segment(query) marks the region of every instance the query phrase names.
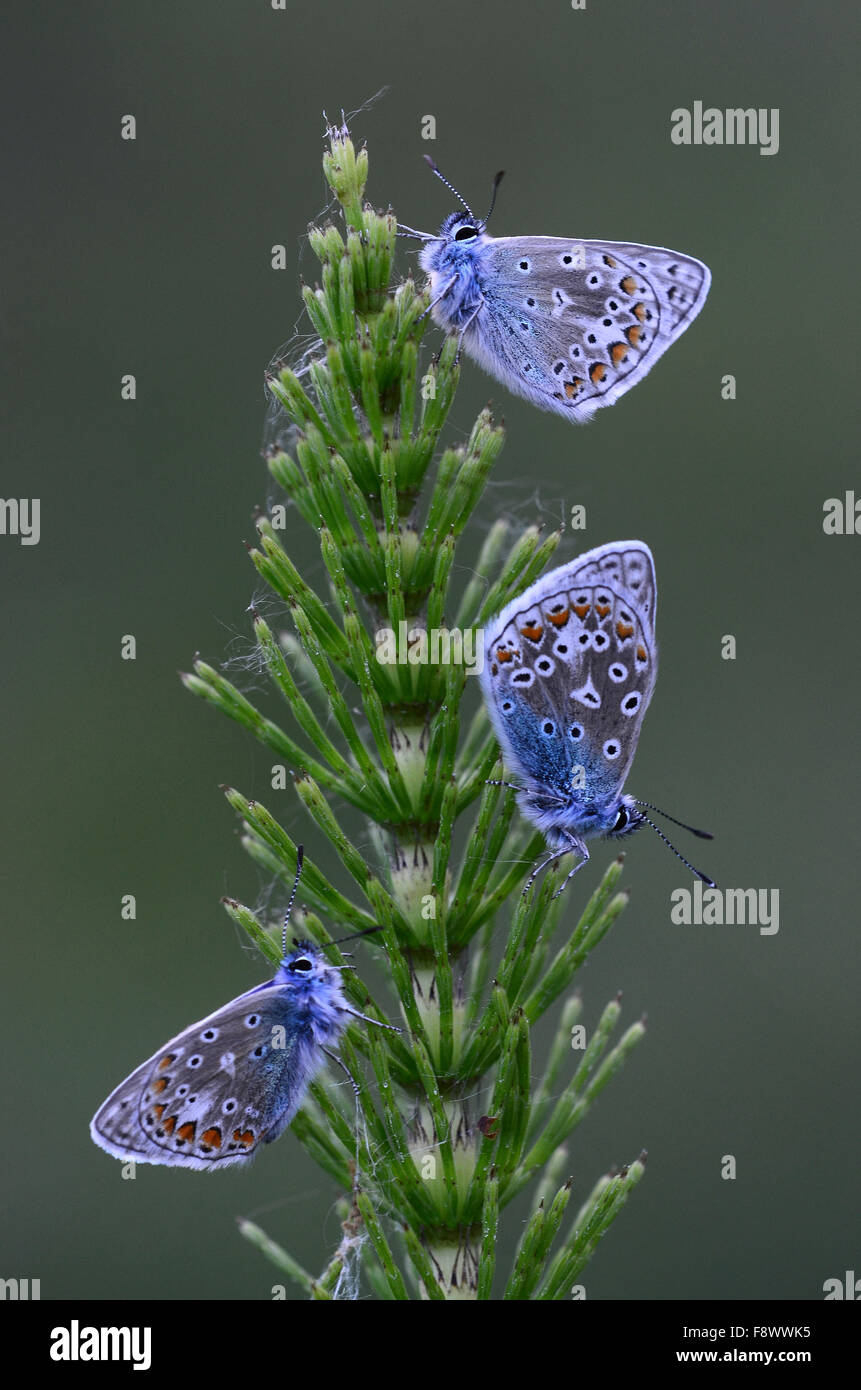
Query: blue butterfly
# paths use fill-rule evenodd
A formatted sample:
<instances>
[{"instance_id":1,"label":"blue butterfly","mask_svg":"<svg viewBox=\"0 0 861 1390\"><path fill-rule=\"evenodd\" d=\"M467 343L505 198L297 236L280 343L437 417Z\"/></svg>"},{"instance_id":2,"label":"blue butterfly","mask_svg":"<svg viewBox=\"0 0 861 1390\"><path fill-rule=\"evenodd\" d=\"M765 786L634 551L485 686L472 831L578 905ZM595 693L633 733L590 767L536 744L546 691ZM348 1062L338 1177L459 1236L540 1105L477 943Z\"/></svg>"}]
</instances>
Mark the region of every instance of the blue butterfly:
<instances>
[{"instance_id":1,"label":"blue butterfly","mask_svg":"<svg viewBox=\"0 0 861 1390\"><path fill-rule=\"evenodd\" d=\"M550 855L530 874L527 890L539 870L570 851L580 856L558 892L590 857L585 841L594 836L617 838L631 834L646 822L670 843L642 808L659 809L622 792L657 676L655 629L657 593L653 559L649 547L639 540L604 544L543 576L492 619L485 630L482 690L505 760L523 780L517 787L519 810L545 834ZM695 875L713 887L713 881L679 856ZM702 838L712 838L709 833L684 827Z\"/></svg>"},{"instance_id":2,"label":"blue butterfly","mask_svg":"<svg viewBox=\"0 0 861 1390\"><path fill-rule=\"evenodd\" d=\"M102 1149L122 1160L212 1171L248 1161L262 1146L277 1139L293 1119L315 1074L329 1057L348 1070L332 1050L352 1017L400 1032L351 1008L343 994L341 969L328 963L320 949L306 941L296 941L289 952L285 936L303 862L303 849L298 846L296 878L284 922L283 959L273 979L246 992L171 1039L126 1078L101 1106L90 1124L91 1137Z\"/></svg>"},{"instance_id":3,"label":"blue butterfly","mask_svg":"<svg viewBox=\"0 0 861 1390\"><path fill-rule=\"evenodd\" d=\"M694 320L705 302L711 279L709 269L697 259L670 250L634 243L573 240L543 236L492 238L485 233L502 173L496 176L490 212L480 221L462 197L426 156L435 173L463 205L465 212L454 212L443 222L437 237L402 226L402 234L424 240L419 263L429 277L432 298L429 309L438 325L457 334L464 350L511 391L572 421L587 421L598 408L614 403L637 383Z\"/></svg>"}]
</instances>

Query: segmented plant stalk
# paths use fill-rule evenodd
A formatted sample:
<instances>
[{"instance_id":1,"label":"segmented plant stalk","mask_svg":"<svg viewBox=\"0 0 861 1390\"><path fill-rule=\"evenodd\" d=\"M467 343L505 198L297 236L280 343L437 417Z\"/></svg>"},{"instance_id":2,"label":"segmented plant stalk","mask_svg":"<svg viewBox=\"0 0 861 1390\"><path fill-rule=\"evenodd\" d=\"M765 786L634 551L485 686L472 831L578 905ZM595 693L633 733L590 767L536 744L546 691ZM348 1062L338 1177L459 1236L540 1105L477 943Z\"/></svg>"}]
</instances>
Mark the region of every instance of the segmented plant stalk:
<instances>
[{"instance_id":1,"label":"segmented plant stalk","mask_svg":"<svg viewBox=\"0 0 861 1390\"><path fill-rule=\"evenodd\" d=\"M644 1032L636 1022L612 1045L621 1007L612 1000L589 1036L583 1031L572 978L625 905L620 859L611 863L575 924L575 888L552 900L560 875L551 870L524 896L527 870L544 845L517 814L511 789L493 783L504 775L488 720L467 671L481 649L481 626L540 574L560 539L531 526L515 535L504 518L491 525L479 547L461 539L503 443L503 431L485 409L464 443L445 446L441 436L458 381L457 342L447 339L435 359L418 360L429 298L408 277L390 288L397 220L363 201L369 160L343 128L330 130L323 165L343 222L309 230L321 280L302 294L318 342L297 365L280 365L268 381L288 428L268 454L270 471L296 512L317 532L328 583L318 594L289 557L271 517L259 518L251 560L290 618L283 634L252 610L254 640L282 705L283 726L265 715L219 670L198 660L185 685L252 732L292 774L299 810L318 824L329 846L328 858L304 859L301 933L322 943L347 930L381 926L381 957L400 1005L401 1035L358 1024L346 1033L342 1060L360 1079L360 1124L333 1077L316 1081L292 1131L345 1193L345 1242L317 1280L250 1222L242 1232L311 1298L333 1298L356 1288L346 1269L360 1247L362 1278L377 1297L395 1299L568 1298L591 1252L643 1172L642 1160L599 1182L568 1225L567 1143L592 1103ZM242 821L244 846L267 875L290 885L296 868L296 837L262 804L229 787L225 795ZM497 1236L505 1205L528 1185L535 1201L511 1270L497 1269ZM529 1037L535 1021L567 995L544 1076L535 1082ZM227 909L273 962L279 955L275 936L249 908L229 899ZM354 973L344 979L355 1005L377 1019L393 1021L391 999L372 1000ZM374 854L359 850L341 824L346 806L362 813ZM349 897L328 881L334 855L356 885Z\"/></svg>"}]
</instances>

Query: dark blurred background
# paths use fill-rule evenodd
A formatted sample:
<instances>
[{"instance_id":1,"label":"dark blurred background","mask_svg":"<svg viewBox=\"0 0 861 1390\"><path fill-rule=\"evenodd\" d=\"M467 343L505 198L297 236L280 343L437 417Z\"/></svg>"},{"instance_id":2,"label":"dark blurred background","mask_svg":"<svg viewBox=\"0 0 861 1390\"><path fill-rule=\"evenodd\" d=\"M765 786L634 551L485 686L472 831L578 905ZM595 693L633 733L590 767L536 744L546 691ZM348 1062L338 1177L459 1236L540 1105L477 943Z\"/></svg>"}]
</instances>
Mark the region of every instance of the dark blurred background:
<instances>
[{"instance_id":1,"label":"dark blurred background","mask_svg":"<svg viewBox=\"0 0 861 1390\"><path fill-rule=\"evenodd\" d=\"M266 1298L279 1277L236 1233L234 1217L250 1214L316 1272L340 1239L333 1189L289 1134L247 1170L213 1177L142 1167L133 1183L88 1139L87 1120L110 1089L168 1035L266 976L217 902L225 892L259 903L269 889L241 849L220 782L257 796L323 855L292 793L270 790L271 756L182 690L176 674L198 651L214 662L251 652L246 604L261 589L244 549L254 507L274 496L260 455L264 365L302 322L297 273L315 277L304 230L327 202L320 166L324 112L353 111L387 83L390 92L351 123L371 152L370 199L433 231L452 205L421 159L427 151L481 211L496 168L507 169L492 231L645 241L701 256L715 277L705 312L642 385L581 430L514 399L467 361L447 437L462 437L488 398L505 417L509 438L462 560L499 512L552 527L577 502L587 506L586 536L565 536L558 560L611 538L642 536L657 557L662 668L629 789L717 833L713 845L677 839L722 885L780 890L780 929L672 926L669 893L691 880L647 830L627 846L631 905L580 977L588 1025L620 988L626 1024L647 1010L650 1033L575 1137L570 1160L580 1201L600 1173L648 1148L647 1176L585 1273L589 1298L821 1299L823 1282L858 1263L853 1157L857 1154L858 576L861 536L825 536L822 502L857 486L857 213L856 5L789 6L781 0L550 3L377 0L356 4L95 3L4 6L3 496L42 498L41 543L3 536L3 1053L6 1059L2 1277L41 1278L42 1297ZM671 144L670 112L700 100L707 106L780 108L780 152ZM323 579L315 539L293 514L286 542L313 582ZM569 921L614 851L601 843L570 897ZM523 1200L505 1214L505 1247L511 1251L528 1206ZM286 243L290 270L270 270L270 247ZM120 377L137 375L138 401L120 401ZM137 895L137 921L120 920L124 893ZM120 140L123 114L136 115L137 141ZM125 633L137 636L137 661L119 659ZM737 1180L720 1180L722 1155L737 1157ZM736 635L737 660L721 660L722 635ZM721 400L724 374L736 376L737 400ZM433 145L419 136L425 114L438 122ZM361 825L343 820L372 853Z\"/></svg>"}]
</instances>

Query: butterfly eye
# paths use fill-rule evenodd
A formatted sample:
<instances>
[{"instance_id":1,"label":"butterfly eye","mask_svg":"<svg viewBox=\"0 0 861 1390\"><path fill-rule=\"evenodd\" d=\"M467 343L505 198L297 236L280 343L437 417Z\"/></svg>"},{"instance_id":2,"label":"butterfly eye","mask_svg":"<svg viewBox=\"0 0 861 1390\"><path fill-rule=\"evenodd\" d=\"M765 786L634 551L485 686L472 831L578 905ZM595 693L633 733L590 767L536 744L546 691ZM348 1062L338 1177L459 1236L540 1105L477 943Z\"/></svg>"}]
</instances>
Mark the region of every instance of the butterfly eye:
<instances>
[{"instance_id":1,"label":"butterfly eye","mask_svg":"<svg viewBox=\"0 0 861 1390\"><path fill-rule=\"evenodd\" d=\"M629 821L629 813L624 806L619 808L616 821L613 827L613 832L616 833L623 831L627 826Z\"/></svg>"},{"instance_id":2,"label":"butterfly eye","mask_svg":"<svg viewBox=\"0 0 861 1390\"><path fill-rule=\"evenodd\" d=\"M289 969L293 972L307 973L312 970L313 966L312 961L306 957L299 957L290 964Z\"/></svg>"},{"instance_id":3,"label":"butterfly eye","mask_svg":"<svg viewBox=\"0 0 861 1390\"><path fill-rule=\"evenodd\" d=\"M470 224L462 224L456 231L453 238L458 241L463 241L473 239L478 235L477 228Z\"/></svg>"}]
</instances>

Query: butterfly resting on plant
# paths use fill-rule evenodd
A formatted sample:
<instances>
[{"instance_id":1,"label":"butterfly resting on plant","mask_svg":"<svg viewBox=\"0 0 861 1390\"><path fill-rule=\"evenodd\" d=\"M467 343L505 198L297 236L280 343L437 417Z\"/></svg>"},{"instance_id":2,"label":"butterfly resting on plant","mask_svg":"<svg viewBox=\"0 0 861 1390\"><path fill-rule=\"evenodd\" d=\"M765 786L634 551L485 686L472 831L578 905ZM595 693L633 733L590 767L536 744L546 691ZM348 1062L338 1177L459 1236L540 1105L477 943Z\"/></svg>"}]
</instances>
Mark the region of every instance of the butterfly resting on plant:
<instances>
[{"instance_id":1,"label":"butterfly resting on plant","mask_svg":"<svg viewBox=\"0 0 861 1390\"><path fill-rule=\"evenodd\" d=\"M426 155L431 167L466 209L449 215L435 236L402 226L402 234L424 240L419 263L430 279L430 311L436 323L458 336L459 346L514 393L578 423L589 419L599 407L611 405L640 380L701 311L712 280L708 268L695 258L668 249L634 243L527 236L492 238L485 232L502 174L496 176L490 212L478 220L462 197Z\"/></svg>"},{"instance_id":2,"label":"butterfly resting on plant","mask_svg":"<svg viewBox=\"0 0 861 1390\"><path fill-rule=\"evenodd\" d=\"M89 1129L94 1142L118 1159L211 1171L250 1160L260 1147L278 1138L297 1113L309 1085L327 1057L348 1070L332 1050L352 1017L400 1032L351 1008L343 994L340 972L347 967L330 965L319 947L294 939L292 950L287 950L287 929L303 863L303 848L298 846L296 877L284 921L282 961L273 979L246 992L167 1042L113 1091L94 1116Z\"/></svg>"},{"instance_id":3,"label":"butterfly resting on plant","mask_svg":"<svg viewBox=\"0 0 861 1390\"><path fill-rule=\"evenodd\" d=\"M659 809L622 792L657 675L655 624L657 593L653 557L642 541L623 541L602 545L543 576L487 623L481 682L486 705L506 762L522 779L516 786L520 811L545 834L550 854L527 879L526 892L540 869L572 851L579 857L558 892L589 858L586 839L596 836L619 838L649 824L698 878L714 887L713 881L686 861L643 810ZM684 826L703 839L711 834Z\"/></svg>"}]
</instances>

